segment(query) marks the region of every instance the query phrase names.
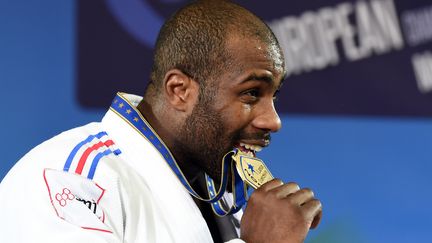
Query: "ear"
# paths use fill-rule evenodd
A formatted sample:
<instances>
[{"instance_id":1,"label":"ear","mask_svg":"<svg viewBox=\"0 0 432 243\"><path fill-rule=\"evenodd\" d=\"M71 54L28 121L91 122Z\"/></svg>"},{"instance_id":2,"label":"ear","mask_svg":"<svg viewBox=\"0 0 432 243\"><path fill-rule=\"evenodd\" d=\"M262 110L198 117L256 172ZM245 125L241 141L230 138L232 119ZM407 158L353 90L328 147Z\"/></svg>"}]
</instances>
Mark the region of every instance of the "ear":
<instances>
[{"instance_id":1,"label":"ear","mask_svg":"<svg viewBox=\"0 0 432 243\"><path fill-rule=\"evenodd\" d=\"M164 79L164 91L167 98L168 103L170 103L175 110L186 112L191 112L197 100L199 92L199 84L194 80L179 69L172 69L167 72Z\"/></svg>"}]
</instances>

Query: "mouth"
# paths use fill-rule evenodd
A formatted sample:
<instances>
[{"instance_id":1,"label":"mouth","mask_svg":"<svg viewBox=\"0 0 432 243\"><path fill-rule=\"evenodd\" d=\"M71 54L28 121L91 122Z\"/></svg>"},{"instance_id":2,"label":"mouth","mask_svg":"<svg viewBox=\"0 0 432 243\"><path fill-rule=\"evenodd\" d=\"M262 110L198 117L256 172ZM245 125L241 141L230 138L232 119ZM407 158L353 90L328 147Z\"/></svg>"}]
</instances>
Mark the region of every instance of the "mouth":
<instances>
[{"instance_id":1,"label":"mouth","mask_svg":"<svg viewBox=\"0 0 432 243\"><path fill-rule=\"evenodd\" d=\"M261 151L264 147L268 146L268 142L267 141L263 144L251 143L239 142L235 147L239 149L241 151L249 156L256 157L256 153Z\"/></svg>"}]
</instances>

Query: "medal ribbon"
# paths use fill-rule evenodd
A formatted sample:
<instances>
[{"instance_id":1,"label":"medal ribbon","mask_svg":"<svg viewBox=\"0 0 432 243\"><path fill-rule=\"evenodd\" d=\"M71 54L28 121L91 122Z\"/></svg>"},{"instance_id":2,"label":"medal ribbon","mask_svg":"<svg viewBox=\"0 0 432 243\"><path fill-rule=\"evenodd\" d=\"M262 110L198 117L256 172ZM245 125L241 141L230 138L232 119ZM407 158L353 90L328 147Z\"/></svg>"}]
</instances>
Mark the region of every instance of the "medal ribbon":
<instances>
[{"instance_id":1,"label":"medal ribbon","mask_svg":"<svg viewBox=\"0 0 432 243\"><path fill-rule=\"evenodd\" d=\"M124 97L122 93L118 93L111 105L110 110L117 114L127 122L138 132L148 140L159 152L183 185L189 192L193 196L200 200L211 203L215 213L221 216L237 212L242 207L246 201L246 187L243 181L237 173L234 167L233 156L235 154L235 150L228 153L222 158L222 171L221 180L219 184L219 188L215 191L214 182L206 173L206 177L208 192L208 198L204 198L194 191L179 167L176 161L170 151L150 125L136 108ZM234 205L228 210L224 209L220 200L225 192L228 181L228 169L231 164L233 175L233 187Z\"/></svg>"},{"instance_id":2,"label":"medal ribbon","mask_svg":"<svg viewBox=\"0 0 432 243\"><path fill-rule=\"evenodd\" d=\"M221 199L211 204L213 210L215 214L221 217L228 215L237 213L247 201L247 187L237 172L234 161L231 163L232 179L233 204L230 208L226 209L227 206L224 206L223 199ZM207 186L209 197L215 193L214 181L210 177L206 175ZM238 151L234 150L226 154L231 156L235 155Z\"/></svg>"}]
</instances>

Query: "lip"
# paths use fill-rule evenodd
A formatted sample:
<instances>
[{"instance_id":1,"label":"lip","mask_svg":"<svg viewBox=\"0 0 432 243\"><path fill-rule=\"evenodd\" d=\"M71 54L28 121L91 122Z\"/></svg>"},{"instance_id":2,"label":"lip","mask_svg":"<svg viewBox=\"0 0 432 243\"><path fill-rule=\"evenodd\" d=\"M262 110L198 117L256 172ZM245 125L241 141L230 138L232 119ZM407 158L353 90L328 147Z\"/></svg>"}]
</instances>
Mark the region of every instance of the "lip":
<instances>
[{"instance_id":1,"label":"lip","mask_svg":"<svg viewBox=\"0 0 432 243\"><path fill-rule=\"evenodd\" d=\"M252 145L259 146L263 148L264 148L270 145L270 140L263 139L261 140L241 140L237 142L236 146L240 146L240 142L241 143Z\"/></svg>"}]
</instances>

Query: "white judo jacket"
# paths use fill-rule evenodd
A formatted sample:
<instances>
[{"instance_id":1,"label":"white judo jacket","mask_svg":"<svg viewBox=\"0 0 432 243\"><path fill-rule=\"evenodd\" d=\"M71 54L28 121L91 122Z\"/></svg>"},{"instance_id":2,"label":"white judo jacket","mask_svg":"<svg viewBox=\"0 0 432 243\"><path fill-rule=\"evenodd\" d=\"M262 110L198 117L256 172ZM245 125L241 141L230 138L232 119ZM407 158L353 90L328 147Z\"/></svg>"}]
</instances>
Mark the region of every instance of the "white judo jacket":
<instances>
[{"instance_id":1,"label":"white judo jacket","mask_svg":"<svg viewBox=\"0 0 432 243\"><path fill-rule=\"evenodd\" d=\"M23 157L11 170L0 184L0 241L10 243L20 242L91 243L107 242L111 243L156 242L195 242L200 243L213 242L209 229L200 211L189 194L156 148L120 115L110 109L100 123L93 123L61 133L36 147ZM122 94L135 108L142 98L138 96ZM238 238L229 242L243 242ZM241 217L240 211L235 217Z\"/></svg>"}]
</instances>

